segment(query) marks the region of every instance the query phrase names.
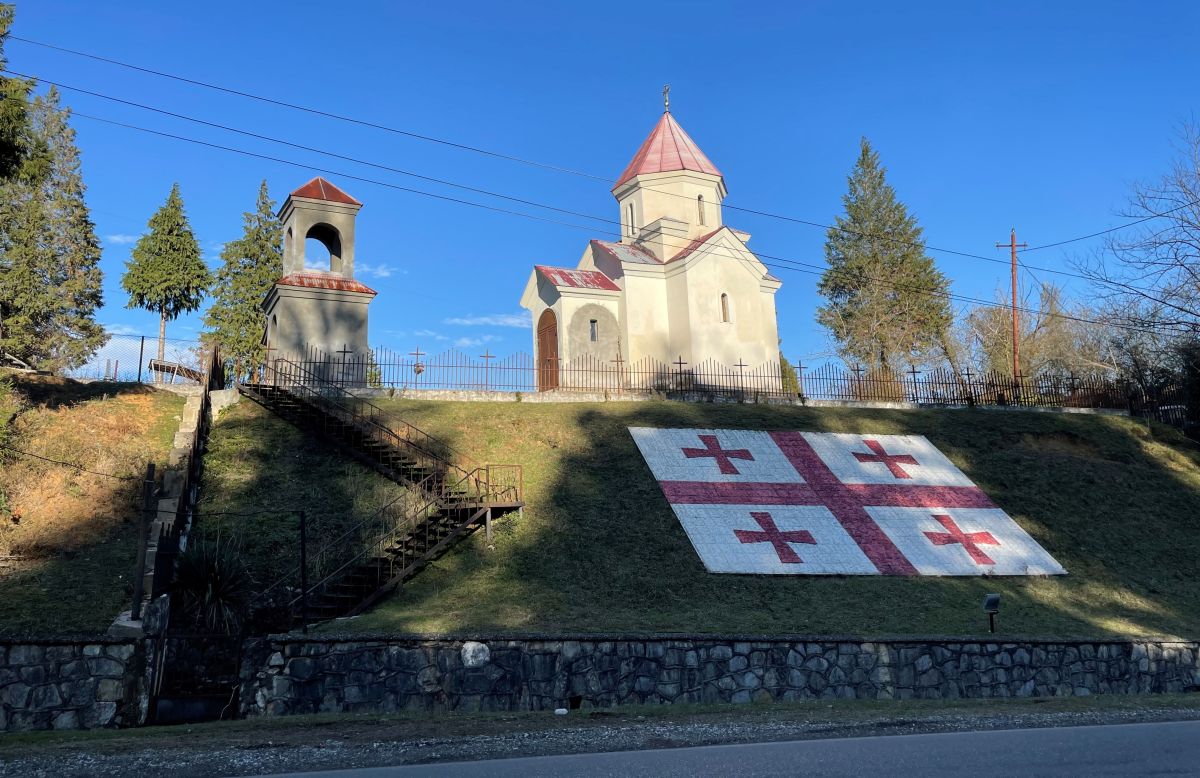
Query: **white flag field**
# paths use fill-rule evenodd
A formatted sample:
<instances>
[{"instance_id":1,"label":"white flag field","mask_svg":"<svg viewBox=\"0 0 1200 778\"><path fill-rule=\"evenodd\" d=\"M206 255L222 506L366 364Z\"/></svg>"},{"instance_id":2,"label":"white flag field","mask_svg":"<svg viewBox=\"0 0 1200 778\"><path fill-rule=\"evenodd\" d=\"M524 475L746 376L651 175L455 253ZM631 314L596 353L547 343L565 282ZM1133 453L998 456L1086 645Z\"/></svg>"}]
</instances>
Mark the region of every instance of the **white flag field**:
<instances>
[{"instance_id":1,"label":"white flag field","mask_svg":"<svg viewBox=\"0 0 1200 778\"><path fill-rule=\"evenodd\" d=\"M1066 570L924 436L631 427L629 431L707 570L716 573L827 575L1029 576L1066 574Z\"/></svg>"}]
</instances>

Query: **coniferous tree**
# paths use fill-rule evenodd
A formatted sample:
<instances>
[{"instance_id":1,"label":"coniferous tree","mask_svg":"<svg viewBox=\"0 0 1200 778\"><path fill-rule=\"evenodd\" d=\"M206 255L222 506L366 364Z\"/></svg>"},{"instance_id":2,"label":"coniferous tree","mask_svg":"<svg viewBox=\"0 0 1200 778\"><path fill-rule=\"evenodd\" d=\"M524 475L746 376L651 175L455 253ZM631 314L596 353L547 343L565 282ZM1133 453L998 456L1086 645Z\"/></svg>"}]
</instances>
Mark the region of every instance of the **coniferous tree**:
<instances>
[{"instance_id":1,"label":"coniferous tree","mask_svg":"<svg viewBox=\"0 0 1200 778\"><path fill-rule=\"evenodd\" d=\"M265 324L264 314L260 306L269 290L282 273L282 222L277 218L265 179L259 189L256 211L244 213L243 237L225 245L221 253L223 264L216 274L212 304L205 315L205 324L210 336L220 344L222 353L231 364L235 382L247 376L262 360L265 354L262 338Z\"/></svg>"},{"instance_id":2,"label":"coniferous tree","mask_svg":"<svg viewBox=\"0 0 1200 778\"><path fill-rule=\"evenodd\" d=\"M47 244L54 257L50 273L56 300L56 307L51 332L42 347L54 368L74 367L85 363L108 338L94 313L102 304L102 272L99 266L101 249L85 198L86 189L82 177L79 151L75 144L75 133L68 123L70 111L60 108L58 91L52 88L46 96L35 101L32 113L32 125L48 151L49 167L38 193L43 203L48 230Z\"/></svg>"},{"instance_id":3,"label":"coniferous tree","mask_svg":"<svg viewBox=\"0 0 1200 778\"><path fill-rule=\"evenodd\" d=\"M14 175L21 165L24 149L23 138L27 121L26 114L28 96L33 85L24 79L0 75L0 180L8 179ZM9 34L14 19L14 5L0 2L0 69L8 67L3 48L4 40Z\"/></svg>"},{"instance_id":4,"label":"coniferous tree","mask_svg":"<svg viewBox=\"0 0 1200 778\"><path fill-rule=\"evenodd\" d=\"M149 232L141 237L135 245L122 280L123 287L129 295L127 307L144 309L159 314L160 320L157 358L161 361L165 356L166 323L183 313L197 310L203 300L211 279L210 274L201 257L200 248L187 219L177 182L164 203L148 222Z\"/></svg>"},{"instance_id":5,"label":"coniferous tree","mask_svg":"<svg viewBox=\"0 0 1200 778\"><path fill-rule=\"evenodd\" d=\"M822 276L818 289L828 302L818 310L817 321L832 332L842 357L866 364L872 370L900 370L909 362L925 361L942 344L951 321L948 282L925 253L921 229L884 178L886 172L866 137L861 140L860 156L849 178L849 189L843 199L845 212L828 232L824 251L829 267Z\"/></svg>"}]
</instances>

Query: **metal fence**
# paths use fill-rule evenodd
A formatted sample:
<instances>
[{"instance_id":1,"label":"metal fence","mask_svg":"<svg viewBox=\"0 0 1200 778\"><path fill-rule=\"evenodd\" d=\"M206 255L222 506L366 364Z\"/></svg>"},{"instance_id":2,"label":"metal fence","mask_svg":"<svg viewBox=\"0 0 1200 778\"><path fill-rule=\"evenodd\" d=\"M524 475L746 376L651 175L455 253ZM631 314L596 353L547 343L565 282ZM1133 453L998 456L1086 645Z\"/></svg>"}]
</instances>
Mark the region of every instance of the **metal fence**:
<instances>
[{"instance_id":1,"label":"metal fence","mask_svg":"<svg viewBox=\"0 0 1200 778\"><path fill-rule=\"evenodd\" d=\"M1064 374L1047 374L1017 377L992 371L977 373L969 369L959 372L944 368L924 371L914 368L902 373L885 370L869 370L857 365L846 368L836 365L824 365L812 369L798 363L796 367L800 394L807 399L845 401L859 400L912 402L922 404L1103 408L1128 408L1131 393L1125 385L1095 376Z\"/></svg>"},{"instance_id":2,"label":"metal fence","mask_svg":"<svg viewBox=\"0 0 1200 778\"><path fill-rule=\"evenodd\" d=\"M287 356L311 373L342 384L355 384L400 390L458 390L532 392L552 390L617 394L659 392L665 393L712 394L785 398L795 395L785 382L779 360L757 365L740 362L729 366L710 359L693 365L682 359L670 363L648 358L632 361L617 358L607 361L587 355L571 360L548 359L538 360L524 352L501 357L488 352L474 357L454 348L434 356L417 349L406 354L378 347L365 354L344 350L332 353L311 349L302 356Z\"/></svg>"},{"instance_id":3,"label":"metal fence","mask_svg":"<svg viewBox=\"0 0 1200 778\"><path fill-rule=\"evenodd\" d=\"M606 362L589 356L569 361L537 360L527 352L500 357L489 352L473 357L455 348L433 355L418 348L406 354L378 347L365 354L346 349L330 354L314 349L294 359L297 364L340 385L393 389L402 391L445 390L532 392L547 391L603 393L613 396L661 393L671 397L824 401L908 402L923 405L965 405L1118 409L1183 428L1198 420L1184 389L1172 385L1149 390L1098 376L1054 373L1015 377L997 372L956 371L946 368L897 372L831 364L812 367L797 362L794 376L777 361L751 367L742 361L730 366L710 360L693 365L682 359L669 363L648 359L627 362L618 358Z\"/></svg>"},{"instance_id":4,"label":"metal fence","mask_svg":"<svg viewBox=\"0 0 1200 778\"><path fill-rule=\"evenodd\" d=\"M64 372L67 377L78 379L147 383L171 383L198 384L203 374L204 349L199 341L167 338L164 344L164 358L158 360L158 338L153 336L123 335L111 335L108 341L83 365Z\"/></svg>"}]
</instances>

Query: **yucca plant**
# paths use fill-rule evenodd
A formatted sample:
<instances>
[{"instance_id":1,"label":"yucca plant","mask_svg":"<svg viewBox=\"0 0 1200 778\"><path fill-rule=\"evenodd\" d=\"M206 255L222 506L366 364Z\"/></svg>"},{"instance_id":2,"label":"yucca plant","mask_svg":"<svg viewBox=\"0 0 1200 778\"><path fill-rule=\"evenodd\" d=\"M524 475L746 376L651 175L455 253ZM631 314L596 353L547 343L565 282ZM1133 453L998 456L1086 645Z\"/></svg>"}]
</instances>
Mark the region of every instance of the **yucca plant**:
<instances>
[{"instance_id":1,"label":"yucca plant","mask_svg":"<svg viewBox=\"0 0 1200 778\"><path fill-rule=\"evenodd\" d=\"M254 581L243 561L231 545L210 541L195 543L180 555L175 579L171 591L184 619L199 629L222 634L234 634L240 630L247 616L255 591Z\"/></svg>"}]
</instances>

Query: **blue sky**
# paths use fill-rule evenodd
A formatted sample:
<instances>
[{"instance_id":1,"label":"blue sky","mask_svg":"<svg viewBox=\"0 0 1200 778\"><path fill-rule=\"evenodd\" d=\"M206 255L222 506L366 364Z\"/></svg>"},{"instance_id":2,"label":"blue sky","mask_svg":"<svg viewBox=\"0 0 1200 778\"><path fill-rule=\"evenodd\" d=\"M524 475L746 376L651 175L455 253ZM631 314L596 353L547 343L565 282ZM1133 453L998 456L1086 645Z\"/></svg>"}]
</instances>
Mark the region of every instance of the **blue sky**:
<instances>
[{"instance_id":1,"label":"blue sky","mask_svg":"<svg viewBox=\"0 0 1200 778\"><path fill-rule=\"evenodd\" d=\"M64 102L81 112L378 180L588 226L583 229L465 207L331 174L329 178L362 201L356 252L360 278L380 292L371 310L371 342L403 351L461 346L469 353L529 351L531 338L517 302L533 263L575 266L589 237L604 237L618 214L608 188L659 117L662 84L672 83L672 112L726 176L730 204L827 224L838 214L860 135L873 141L900 196L921 222L930 245L1006 259L994 246L1016 225L1019 239L1036 246L1115 226L1131 184L1166 170L1177 125L1193 116L1200 57L1193 40L1200 13L1195 3L1037 2L840 3L836 2L364 3L184 3L18 1L16 35L602 177L598 180L524 165L271 106L13 41L5 47L13 70L346 155L599 217L567 217L207 128L65 90ZM221 244L236 237L263 177L278 201L315 174L311 170L222 152L76 118L90 205L104 244L105 300L101 318L114 332L156 333L153 315L127 309L119 280L133 240L177 180L207 259L215 265ZM791 358L819 359L831 346L814 320L816 276L774 269L785 283L776 300L784 352ZM725 222L754 234L749 247L767 255L821 264L824 230L729 210ZM957 293L991 299L1008 279L1005 265L930 251ZM1029 254L1028 264L1064 270L1095 241ZM191 315L168 326L171 337L195 337L200 321ZM1082 282L1039 272L1085 298Z\"/></svg>"}]
</instances>

